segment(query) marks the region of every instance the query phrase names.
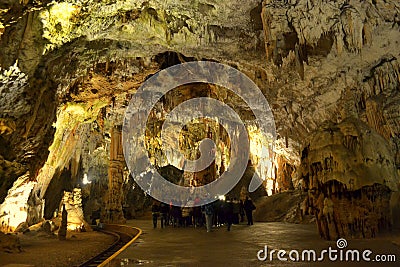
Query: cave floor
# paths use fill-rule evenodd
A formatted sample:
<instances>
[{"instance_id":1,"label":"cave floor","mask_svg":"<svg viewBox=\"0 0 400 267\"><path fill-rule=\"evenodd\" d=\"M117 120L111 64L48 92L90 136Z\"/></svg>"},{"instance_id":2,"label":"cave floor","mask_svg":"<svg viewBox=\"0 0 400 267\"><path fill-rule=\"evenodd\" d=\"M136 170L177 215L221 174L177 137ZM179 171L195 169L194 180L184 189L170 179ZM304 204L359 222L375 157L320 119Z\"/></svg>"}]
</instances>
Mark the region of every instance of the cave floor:
<instances>
[{"instance_id":1,"label":"cave floor","mask_svg":"<svg viewBox=\"0 0 400 267\"><path fill-rule=\"evenodd\" d=\"M48 234L40 232L36 233L18 234L23 252L17 253L12 253L0 252L0 266L5 266L9 267L14 266L47 266L64 266L68 267L77 265L96 255L110 246L114 242L114 238L112 236L93 231L89 232L68 232L66 241L59 241L56 235L50 236Z\"/></svg>"},{"instance_id":2,"label":"cave floor","mask_svg":"<svg viewBox=\"0 0 400 267\"><path fill-rule=\"evenodd\" d=\"M255 223L252 227L245 224L234 225L229 233L225 227L215 228L208 234L204 228L176 228L168 227L163 229L157 228L153 230L151 220L129 220L127 224L141 228L143 233L136 242L120 254L117 259L112 262L109 266L247 266L372 266L400 266L400 233L390 233L374 239L366 240L358 239L348 240L348 245L346 249L359 250L361 254L366 249L370 249L373 253L368 257L372 258L379 254L395 254L397 262L388 263L359 261L361 262L330 261L326 253L325 260L321 262L305 262L279 261L275 252L273 260L259 261L256 253L267 245L269 253L272 249L278 250L282 249L287 251L296 250L300 251L300 260L302 251L308 249L315 249L318 258L321 251L328 248L337 249L336 242L321 240L314 225L291 224L275 222L269 223Z\"/></svg>"}]
</instances>

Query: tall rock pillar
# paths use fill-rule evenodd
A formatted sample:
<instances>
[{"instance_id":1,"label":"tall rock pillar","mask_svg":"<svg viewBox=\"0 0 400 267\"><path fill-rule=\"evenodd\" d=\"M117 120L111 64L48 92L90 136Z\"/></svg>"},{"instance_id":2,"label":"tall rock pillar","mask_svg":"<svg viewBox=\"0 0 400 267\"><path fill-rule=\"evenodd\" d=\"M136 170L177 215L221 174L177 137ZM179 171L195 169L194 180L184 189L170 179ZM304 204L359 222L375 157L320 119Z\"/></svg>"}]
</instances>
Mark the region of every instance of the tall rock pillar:
<instances>
[{"instance_id":1,"label":"tall rock pillar","mask_svg":"<svg viewBox=\"0 0 400 267\"><path fill-rule=\"evenodd\" d=\"M125 219L123 213L122 206L124 198L123 193L123 188L124 176L123 178L124 160L122 142L122 131L120 127L113 127L111 134L110 159L108 171L108 192L106 196L106 201L105 210L102 217L104 222L109 223L124 223Z\"/></svg>"}]
</instances>

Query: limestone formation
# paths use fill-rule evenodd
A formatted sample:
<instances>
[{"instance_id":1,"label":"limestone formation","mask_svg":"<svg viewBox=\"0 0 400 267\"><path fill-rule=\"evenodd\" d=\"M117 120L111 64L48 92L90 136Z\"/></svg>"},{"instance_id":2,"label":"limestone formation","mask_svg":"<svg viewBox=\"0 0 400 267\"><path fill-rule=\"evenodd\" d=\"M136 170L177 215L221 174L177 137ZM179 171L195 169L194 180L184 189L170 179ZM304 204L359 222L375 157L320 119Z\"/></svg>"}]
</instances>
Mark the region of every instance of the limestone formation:
<instances>
[{"instance_id":1,"label":"limestone formation","mask_svg":"<svg viewBox=\"0 0 400 267\"><path fill-rule=\"evenodd\" d=\"M89 224L85 221L82 206L82 199L81 188L74 188L72 192L65 192L62 200L60 206L59 210L66 209L68 216L67 224L68 226L68 230L75 231L87 231L91 229ZM62 212L61 215L62 217Z\"/></svg>"},{"instance_id":2,"label":"limestone formation","mask_svg":"<svg viewBox=\"0 0 400 267\"><path fill-rule=\"evenodd\" d=\"M5 200L0 206L0 227L1 231L6 232L11 232L15 230L22 223L31 221L31 217L36 216L38 222L43 216L43 210L41 209L33 211L29 209L29 202L37 200L40 202L38 199L30 197L30 193L35 183L28 181L28 175L24 175L15 181L13 187L9 189L9 193Z\"/></svg>"},{"instance_id":3,"label":"limestone formation","mask_svg":"<svg viewBox=\"0 0 400 267\"><path fill-rule=\"evenodd\" d=\"M150 158L159 170L171 165L180 167L177 157L172 152L170 163L161 147L160 128L166 117L176 105L192 97L206 96L228 103L244 120L250 136L251 160L253 164L263 163L256 173L265 180L264 186L269 194L294 188L308 190L309 199L301 204L305 212L318 215L318 226L323 237L333 239L340 234L368 237L387 227L390 220L395 221L399 198L391 196L392 216L386 212L388 195L398 187L397 173L400 165L399 91L400 55L400 5L397 0L373 1L341 0L335 1L313 0L251 0L221 1L199 0L190 1L158 0L100 1L84 0L26 1L8 0L0 4L0 192L2 229L14 230L24 220L30 225L52 218L59 205L64 191L70 192L79 186L82 190L82 210L88 220L103 207L104 219L122 221L122 207L130 205L134 211L146 209L147 199L131 179L142 172L127 173L113 126L122 126L125 111L132 96L144 81L161 70L173 65L195 60L208 60L230 65L246 74L261 90L272 110L277 132L275 145L259 137L259 129L252 112L243 100L228 90L212 85L190 85L173 91L155 106L148 121L146 144ZM183 185L211 181L230 166L229 140L218 123L207 121L219 150L211 176L202 175L200 181L190 173L175 177ZM171 136L181 143L179 149L190 158L197 158L199 140L207 134L208 128L199 122L187 123L187 132ZM355 209L351 217L337 211L337 205ZM135 196L121 197L128 192L135 192ZM348 200L334 197L345 194ZM131 199L139 203L124 203ZM328 196L329 188L336 190Z\"/></svg>"},{"instance_id":4,"label":"limestone formation","mask_svg":"<svg viewBox=\"0 0 400 267\"><path fill-rule=\"evenodd\" d=\"M123 173L124 163L124 159L123 154L121 130L114 126L111 133L110 161L108 172L108 178L109 180L107 193L105 201L105 208L103 212L102 221L108 223L122 223L126 221L123 214L122 207L124 199L123 189L124 177Z\"/></svg>"},{"instance_id":5,"label":"limestone formation","mask_svg":"<svg viewBox=\"0 0 400 267\"><path fill-rule=\"evenodd\" d=\"M59 240L66 240L67 232L68 217L68 213L65 207L65 205L63 205L62 208L61 224L59 229L58 232L58 236Z\"/></svg>"},{"instance_id":6,"label":"limestone formation","mask_svg":"<svg viewBox=\"0 0 400 267\"><path fill-rule=\"evenodd\" d=\"M316 216L317 224L321 236L327 239L334 240L340 237L360 237L367 238L374 237L380 232L391 228L392 221L390 203L391 192L399 190L399 180L393 155L387 141L380 135L361 121L354 119L348 119L339 124L327 123L318 131L312 137L309 144L302 152L301 174L305 187L308 192L308 201L303 213L310 213Z\"/></svg>"}]
</instances>

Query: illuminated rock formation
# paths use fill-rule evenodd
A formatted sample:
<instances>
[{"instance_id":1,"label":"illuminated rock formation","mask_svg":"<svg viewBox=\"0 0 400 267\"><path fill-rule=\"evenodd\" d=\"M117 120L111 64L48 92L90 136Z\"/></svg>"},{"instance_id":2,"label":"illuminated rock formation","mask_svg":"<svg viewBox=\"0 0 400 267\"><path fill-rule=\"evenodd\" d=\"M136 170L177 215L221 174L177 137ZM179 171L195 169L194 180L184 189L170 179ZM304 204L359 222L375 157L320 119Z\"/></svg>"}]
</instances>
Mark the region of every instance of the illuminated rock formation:
<instances>
[{"instance_id":1,"label":"illuminated rock formation","mask_svg":"<svg viewBox=\"0 0 400 267\"><path fill-rule=\"evenodd\" d=\"M71 231L83 231L81 230L87 231L91 230L90 225L85 221L83 212L82 207L82 196L80 188L74 188L72 192L65 192L60 206L58 216L62 216L62 210L65 209L68 215L67 222L67 229Z\"/></svg>"},{"instance_id":2,"label":"illuminated rock formation","mask_svg":"<svg viewBox=\"0 0 400 267\"><path fill-rule=\"evenodd\" d=\"M3 229L12 230L25 220L30 225L53 217L65 190L70 192L79 185L82 190L82 208L87 219L102 207L116 211L115 220L122 220L122 204L142 210L146 207L146 198L130 178L142 173L127 173L122 159L113 151L114 125L122 125L125 110L132 96L144 81L161 70L173 65L194 60L208 60L227 64L245 73L260 89L270 104L276 124L277 138L273 150L270 142L261 138L252 113L242 100L227 90L213 85L190 86L173 92L156 105L149 119L145 148L158 169L181 164L173 151L170 163L162 152L159 130L166 116L176 105L192 97L207 96L231 104L244 120L250 137L250 158L269 195L293 188L309 189L309 199L300 205L318 216L319 229L323 237L332 239L341 234L352 236L372 236L380 229L386 228L391 217L395 224L400 203L394 192L391 197L392 216L386 212L389 191L395 191L397 181L394 175L400 167L400 107L399 80L400 6L397 0L373 1L341 0L337 1L309 0L259 0L216 1L132 0L128 1L54 0L23 1L9 0L0 5L0 195ZM190 158L197 158L199 141L209 129L198 121L187 123L187 132L171 137L182 141L179 149ZM229 140L217 122L209 122L218 150L212 172L216 177L230 165ZM347 193L354 203L338 200L326 189L335 187ZM337 205L355 208L351 222L343 219L346 214L337 212ZM186 172L178 183L191 185L197 178ZM323 129L325 121L331 121L333 137ZM102 200L107 188L120 195ZM381 159L368 150L359 151L360 143L365 148L380 151ZM370 200L369 190L380 193L381 199ZM368 224L352 223L355 217L368 220ZM368 214L361 214L362 203L368 203ZM130 190L137 194L126 199L120 197ZM330 151L330 144L338 145L338 150ZM370 136L364 135L362 129L371 131ZM204 174L200 180L213 180ZM328 168L336 168L337 172L327 172ZM377 139L382 146L372 145ZM379 210L372 211L372 202ZM125 203L129 199L139 203ZM383 216L375 216L382 209ZM332 208L336 217L331 218Z\"/></svg>"},{"instance_id":3,"label":"illuminated rock formation","mask_svg":"<svg viewBox=\"0 0 400 267\"><path fill-rule=\"evenodd\" d=\"M122 207L124 199L123 185L124 181L124 174L123 170L125 165L125 161L123 156L121 131L122 130L114 126L111 133L110 156L110 162L108 170L108 178L109 180L107 193L105 201L105 206L104 213L102 217L102 221L109 223L124 223L125 219L122 211Z\"/></svg>"},{"instance_id":4,"label":"illuminated rock formation","mask_svg":"<svg viewBox=\"0 0 400 267\"><path fill-rule=\"evenodd\" d=\"M370 238L384 230L390 229L392 223L390 203L391 191L398 191L400 185L392 150L385 139L361 121L354 119L348 119L339 124L327 123L313 135L308 146L302 151L301 175L304 180L305 190L308 190L308 207L305 207L305 211L315 214L319 231L322 237L332 240L342 237Z\"/></svg>"}]
</instances>

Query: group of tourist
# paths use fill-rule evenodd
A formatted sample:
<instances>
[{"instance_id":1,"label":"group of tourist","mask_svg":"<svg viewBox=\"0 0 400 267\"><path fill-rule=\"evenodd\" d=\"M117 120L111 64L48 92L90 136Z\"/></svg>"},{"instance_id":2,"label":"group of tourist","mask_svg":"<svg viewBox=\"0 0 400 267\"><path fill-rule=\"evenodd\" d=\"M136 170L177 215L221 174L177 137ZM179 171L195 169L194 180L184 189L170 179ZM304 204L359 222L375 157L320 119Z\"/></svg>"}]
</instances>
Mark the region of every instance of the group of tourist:
<instances>
[{"instance_id":1,"label":"group of tourist","mask_svg":"<svg viewBox=\"0 0 400 267\"><path fill-rule=\"evenodd\" d=\"M152 206L152 211L153 227L156 228L160 219L161 227L162 228L169 226L174 227L194 227L194 228L206 226L207 232L210 232L213 226L218 227L218 226L227 225L227 230L230 231L232 224L238 224L244 221L246 216L247 221L247 225L253 225L253 217L252 215L253 211L256 207L250 198L246 197L244 201L233 198L226 200L218 200L203 206L185 207L175 206L170 204L154 202ZM196 199L192 202L196 203Z\"/></svg>"}]
</instances>

